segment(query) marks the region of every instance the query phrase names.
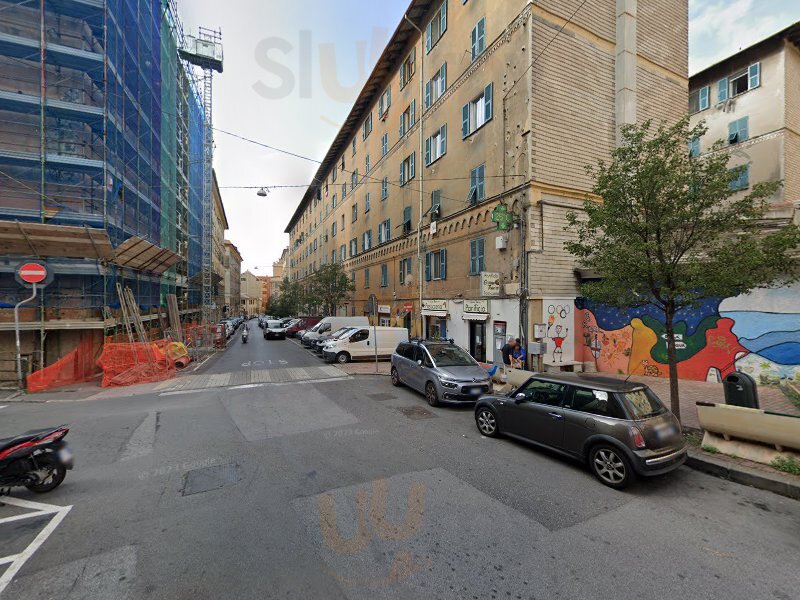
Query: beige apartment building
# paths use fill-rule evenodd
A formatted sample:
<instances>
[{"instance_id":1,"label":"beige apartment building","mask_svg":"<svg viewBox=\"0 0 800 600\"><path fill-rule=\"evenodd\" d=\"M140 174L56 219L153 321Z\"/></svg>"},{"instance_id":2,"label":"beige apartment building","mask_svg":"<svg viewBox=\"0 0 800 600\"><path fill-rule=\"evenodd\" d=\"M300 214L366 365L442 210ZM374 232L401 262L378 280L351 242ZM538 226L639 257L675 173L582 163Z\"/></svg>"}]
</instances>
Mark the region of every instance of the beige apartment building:
<instances>
[{"instance_id":1,"label":"beige apartment building","mask_svg":"<svg viewBox=\"0 0 800 600\"><path fill-rule=\"evenodd\" d=\"M282 251L281 257L277 261L273 262L273 270L270 282L270 291L269 295L273 302L280 296L280 286L286 273L286 262L289 251L288 247Z\"/></svg>"},{"instance_id":2,"label":"beige apartment building","mask_svg":"<svg viewBox=\"0 0 800 600\"><path fill-rule=\"evenodd\" d=\"M233 243L228 240L224 240L224 246L225 250L224 259L224 313L229 316L233 315L237 315L241 313L241 293L240 278L242 257L237 248Z\"/></svg>"},{"instance_id":3,"label":"beige apartment building","mask_svg":"<svg viewBox=\"0 0 800 600\"><path fill-rule=\"evenodd\" d=\"M244 315L254 315L263 311L262 296L263 296L262 289L264 284L258 277L248 270L241 274L240 281L241 310Z\"/></svg>"},{"instance_id":4,"label":"beige apartment building","mask_svg":"<svg viewBox=\"0 0 800 600\"><path fill-rule=\"evenodd\" d=\"M377 297L380 323L408 327L415 336L452 338L480 360L497 360L501 343L510 334L531 342L537 333L551 340L545 360L558 368L574 364L575 302L580 281L572 258L563 251L567 212L578 208L592 186L584 167L610 155L621 125L649 118L676 120L687 111L687 0L552 0L533 3L520 0L412 1L335 139L287 227L290 238L287 275L301 282L324 264L340 261L354 280L356 291L342 313L364 315L371 293ZM499 230L492 217L507 213L508 230Z\"/></svg>"},{"instance_id":5,"label":"beige apartment building","mask_svg":"<svg viewBox=\"0 0 800 600\"><path fill-rule=\"evenodd\" d=\"M212 179L213 183L212 192L213 205L212 254L212 283L214 287L213 296L218 313L221 314L222 307L225 303L225 232L229 227L215 171L212 171Z\"/></svg>"}]
</instances>

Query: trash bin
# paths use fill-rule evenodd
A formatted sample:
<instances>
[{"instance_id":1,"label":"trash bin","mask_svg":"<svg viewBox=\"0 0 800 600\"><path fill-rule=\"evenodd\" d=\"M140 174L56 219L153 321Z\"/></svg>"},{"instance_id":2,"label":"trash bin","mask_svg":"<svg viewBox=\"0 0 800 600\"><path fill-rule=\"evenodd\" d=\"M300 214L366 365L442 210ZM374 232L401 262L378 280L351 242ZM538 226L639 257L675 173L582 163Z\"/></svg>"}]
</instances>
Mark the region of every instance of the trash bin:
<instances>
[{"instance_id":1,"label":"trash bin","mask_svg":"<svg viewBox=\"0 0 800 600\"><path fill-rule=\"evenodd\" d=\"M756 384L755 380L749 375L738 371L734 371L725 377L723 384L725 400L726 404L731 405L758 409L759 405Z\"/></svg>"}]
</instances>

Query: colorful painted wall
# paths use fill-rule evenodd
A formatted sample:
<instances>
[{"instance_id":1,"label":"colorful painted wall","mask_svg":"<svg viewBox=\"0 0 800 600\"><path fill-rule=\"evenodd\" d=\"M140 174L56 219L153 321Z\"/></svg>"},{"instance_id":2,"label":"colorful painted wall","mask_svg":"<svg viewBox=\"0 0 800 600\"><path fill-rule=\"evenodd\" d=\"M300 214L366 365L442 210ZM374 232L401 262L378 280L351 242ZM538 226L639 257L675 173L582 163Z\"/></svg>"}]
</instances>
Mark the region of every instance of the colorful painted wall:
<instances>
[{"instance_id":1,"label":"colorful painted wall","mask_svg":"<svg viewBox=\"0 0 800 600\"><path fill-rule=\"evenodd\" d=\"M800 285L759 291L733 298L705 300L699 307L681 310L675 318L675 327L679 378L718 381L734 369L747 372L763 383L789 379L800 380ZM620 309L577 299L575 306L575 359L594 364L597 371L667 377L666 339L663 314L652 306L630 309Z\"/></svg>"}]
</instances>

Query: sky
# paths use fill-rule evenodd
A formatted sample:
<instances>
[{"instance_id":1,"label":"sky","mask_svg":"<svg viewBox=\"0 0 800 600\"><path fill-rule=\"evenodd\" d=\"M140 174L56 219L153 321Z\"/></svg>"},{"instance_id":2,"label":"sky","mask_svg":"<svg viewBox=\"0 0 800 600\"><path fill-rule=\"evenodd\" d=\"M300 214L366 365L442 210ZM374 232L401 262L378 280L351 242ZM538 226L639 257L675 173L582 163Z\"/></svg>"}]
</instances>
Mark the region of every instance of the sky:
<instances>
[{"instance_id":1,"label":"sky","mask_svg":"<svg viewBox=\"0 0 800 600\"><path fill-rule=\"evenodd\" d=\"M374 3L355 0L178 0L178 11L188 35L197 31L198 26L222 29L225 71L214 78L215 167L229 224L227 235L243 255L242 270L249 269L257 275L272 275L272 265L289 241L284 231L318 165L314 162L292 157L225 134L222 130L321 161L363 84L409 4L409 0L383 0ZM689 71L690 75L800 20L800 0L689 0ZM236 189L245 186L281 186L304 186L271 190L266 198L257 196L257 189Z\"/></svg>"}]
</instances>

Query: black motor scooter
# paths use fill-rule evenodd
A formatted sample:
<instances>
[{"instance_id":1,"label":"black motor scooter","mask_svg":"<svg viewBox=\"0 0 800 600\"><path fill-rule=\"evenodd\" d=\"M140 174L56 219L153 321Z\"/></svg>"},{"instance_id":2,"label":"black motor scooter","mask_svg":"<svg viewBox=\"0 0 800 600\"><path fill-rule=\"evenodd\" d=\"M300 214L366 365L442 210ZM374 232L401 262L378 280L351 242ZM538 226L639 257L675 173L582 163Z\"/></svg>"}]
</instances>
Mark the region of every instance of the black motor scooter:
<instances>
[{"instance_id":1,"label":"black motor scooter","mask_svg":"<svg viewBox=\"0 0 800 600\"><path fill-rule=\"evenodd\" d=\"M63 482L67 471L73 468L73 454L63 439L70 430L66 425L55 428L32 430L20 435L8 438L0 439L0 495L14 487L24 486L31 491L39 493L49 492L57 487Z\"/></svg>"}]
</instances>

